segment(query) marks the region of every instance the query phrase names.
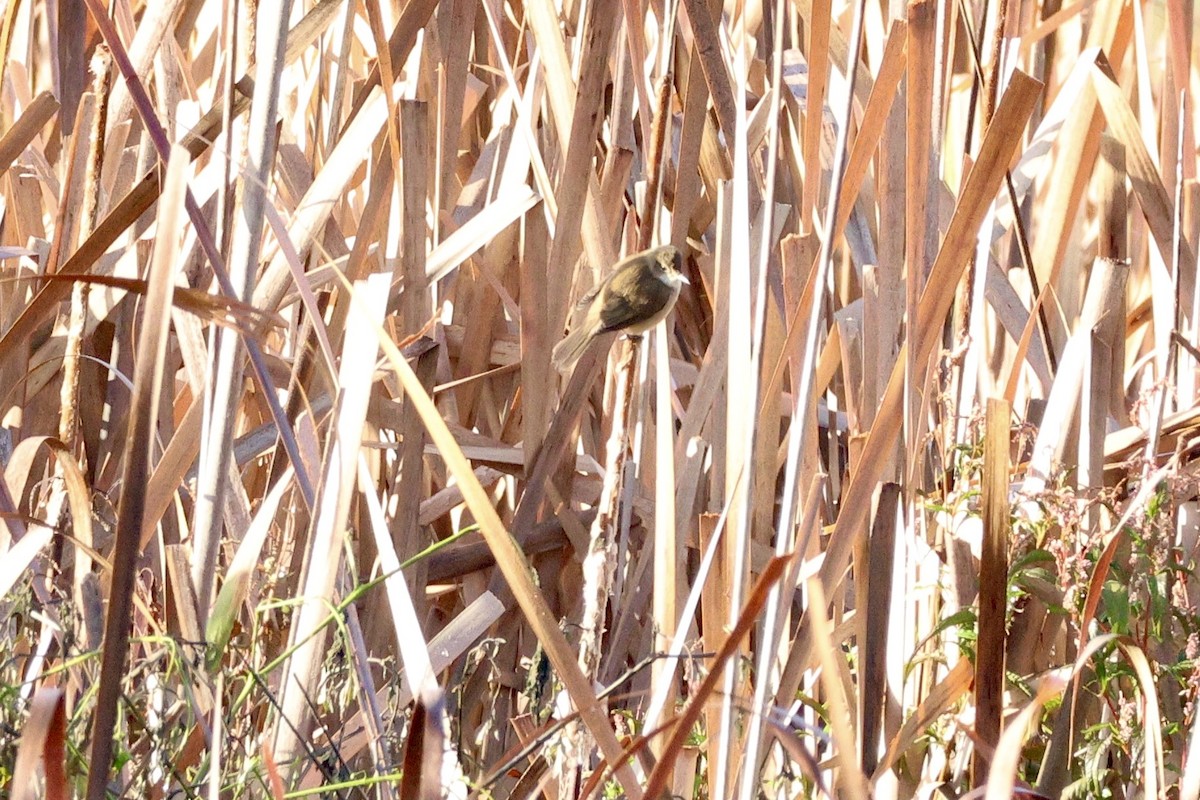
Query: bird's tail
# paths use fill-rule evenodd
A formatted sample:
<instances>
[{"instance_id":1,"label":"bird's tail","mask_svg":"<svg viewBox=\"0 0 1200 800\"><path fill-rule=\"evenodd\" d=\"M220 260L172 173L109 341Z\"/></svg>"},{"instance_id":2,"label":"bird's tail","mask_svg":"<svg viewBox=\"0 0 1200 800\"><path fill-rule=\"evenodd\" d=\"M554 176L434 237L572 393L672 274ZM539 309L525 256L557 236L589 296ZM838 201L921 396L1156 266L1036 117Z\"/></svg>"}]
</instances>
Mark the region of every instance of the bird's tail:
<instances>
[{"instance_id":1,"label":"bird's tail","mask_svg":"<svg viewBox=\"0 0 1200 800\"><path fill-rule=\"evenodd\" d=\"M552 362L555 368L561 373L568 371L584 353L593 337L593 332L588 326L580 325L570 331L566 337L553 348L552 355Z\"/></svg>"}]
</instances>

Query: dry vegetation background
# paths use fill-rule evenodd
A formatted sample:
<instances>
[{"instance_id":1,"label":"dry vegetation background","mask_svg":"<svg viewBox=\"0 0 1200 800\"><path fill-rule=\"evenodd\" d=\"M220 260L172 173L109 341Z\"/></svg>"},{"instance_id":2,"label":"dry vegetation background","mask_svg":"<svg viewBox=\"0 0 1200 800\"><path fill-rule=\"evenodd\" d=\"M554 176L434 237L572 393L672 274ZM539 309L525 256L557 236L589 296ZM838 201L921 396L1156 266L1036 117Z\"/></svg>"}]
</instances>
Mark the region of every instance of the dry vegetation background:
<instances>
[{"instance_id":1,"label":"dry vegetation background","mask_svg":"<svg viewBox=\"0 0 1200 800\"><path fill-rule=\"evenodd\" d=\"M0 442L4 468L0 491L0 787L11 796L452 797L1180 797L1200 796L1198 498L1197 70L1191 0L901 2L806 0L343 0L7 2L0 31ZM566 377L548 364L573 302L621 255L667 240L684 249L687 286L670 322L642 341L596 348Z\"/></svg>"}]
</instances>

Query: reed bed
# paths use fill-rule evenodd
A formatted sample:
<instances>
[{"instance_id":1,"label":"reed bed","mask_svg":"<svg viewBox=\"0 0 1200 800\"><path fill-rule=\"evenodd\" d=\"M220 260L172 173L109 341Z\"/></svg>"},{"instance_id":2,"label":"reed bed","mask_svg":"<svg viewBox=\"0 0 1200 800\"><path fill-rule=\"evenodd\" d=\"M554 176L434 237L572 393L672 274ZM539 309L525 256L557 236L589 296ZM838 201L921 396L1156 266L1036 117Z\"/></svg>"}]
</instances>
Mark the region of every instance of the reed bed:
<instances>
[{"instance_id":1,"label":"reed bed","mask_svg":"<svg viewBox=\"0 0 1200 800\"><path fill-rule=\"evenodd\" d=\"M1200 797L1199 369L1196 19L1192 2L523 0L8 2L0 30L0 609L0 787L12 797L745 798ZM680 247L689 283L668 321L639 340L608 337L563 376L549 362L577 300L622 256L664 242Z\"/></svg>"}]
</instances>

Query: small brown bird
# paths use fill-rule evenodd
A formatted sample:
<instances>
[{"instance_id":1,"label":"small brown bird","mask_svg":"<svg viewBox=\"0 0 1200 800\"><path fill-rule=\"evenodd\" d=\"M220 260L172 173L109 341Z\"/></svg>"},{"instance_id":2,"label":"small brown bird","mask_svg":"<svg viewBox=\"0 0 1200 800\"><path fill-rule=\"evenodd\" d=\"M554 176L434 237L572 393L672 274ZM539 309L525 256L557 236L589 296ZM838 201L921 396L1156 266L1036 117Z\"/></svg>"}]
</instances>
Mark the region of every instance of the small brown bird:
<instances>
[{"instance_id":1,"label":"small brown bird","mask_svg":"<svg viewBox=\"0 0 1200 800\"><path fill-rule=\"evenodd\" d=\"M608 332L623 332L635 335L645 332L667 316L678 298L683 283L690 283L681 271L681 254L675 246L667 245L632 254L617 264L606 278L579 301L574 314L577 321L568 334L553 350L552 363L561 373L569 370L596 337Z\"/></svg>"}]
</instances>

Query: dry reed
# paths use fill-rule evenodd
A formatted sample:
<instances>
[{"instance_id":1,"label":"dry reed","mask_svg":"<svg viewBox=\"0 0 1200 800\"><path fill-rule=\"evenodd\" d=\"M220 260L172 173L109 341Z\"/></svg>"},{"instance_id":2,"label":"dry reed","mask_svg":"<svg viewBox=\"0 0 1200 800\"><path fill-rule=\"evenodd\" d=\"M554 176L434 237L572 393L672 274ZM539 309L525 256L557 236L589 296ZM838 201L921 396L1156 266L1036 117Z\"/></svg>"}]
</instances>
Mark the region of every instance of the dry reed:
<instances>
[{"instance_id":1,"label":"dry reed","mask_svg":"<svg viewBox=\"0 0 1200 800\"><path fill-rule=\"evenodd\" d=\"M462 0L44 3L10 0L0 21L0 608L0 787L13 797L547 797L1159 797L1200 798L1200 483L1196 477L1200 305L1196 23L1192 2L831 2L827 0ZM549 364L572 303L622 255L667 240L683 250L688 286L671 317L639 346L605 340L562 377Z\"/></svg>"}]
</instances>

